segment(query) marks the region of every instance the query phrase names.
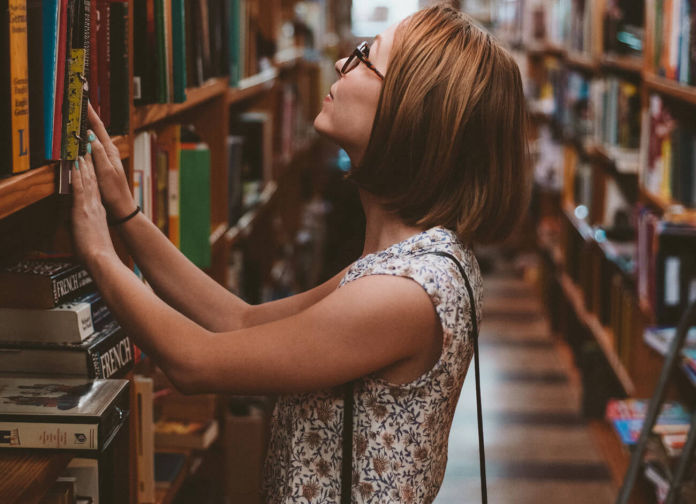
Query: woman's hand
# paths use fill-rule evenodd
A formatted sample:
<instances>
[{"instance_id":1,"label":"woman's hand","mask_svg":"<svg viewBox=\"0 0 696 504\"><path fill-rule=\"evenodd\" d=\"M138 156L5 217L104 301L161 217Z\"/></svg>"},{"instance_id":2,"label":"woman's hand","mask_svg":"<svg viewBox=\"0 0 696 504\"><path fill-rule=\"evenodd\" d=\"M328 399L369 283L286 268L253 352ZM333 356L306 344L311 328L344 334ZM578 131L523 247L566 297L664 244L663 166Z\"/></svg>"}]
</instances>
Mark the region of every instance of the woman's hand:
<instances>
[{"instance_id":1,"label":"woman's hand","mask_svg":"<svg viewBox=\"0 0 696 504\"><path fill-rule=\"evenodd\" d=\"M73 236L76 255L89 266L92 260L98 257L106 255L117 256L108 229L105 209L102 204L98 185L95 174L91 155L87 154L84 158L80 157L73 166L72 171L73 206L72 211Z\"/></svg>"},{"instance_id":2,"label":"woman's hand","mask_svg":"<svg viewBox=\"0 0 696 504\"><path fill-rule=\"evenodd\" d=\"M89 103L88 110L88 119L93 131L88 132L91 144L92 154L94 162L94 170L103 202L112 220L117 220L130 214L137 208L128 184L127 178L122 165L118 148L114 145L101 120Z\"/></svg>"}]
</instances>

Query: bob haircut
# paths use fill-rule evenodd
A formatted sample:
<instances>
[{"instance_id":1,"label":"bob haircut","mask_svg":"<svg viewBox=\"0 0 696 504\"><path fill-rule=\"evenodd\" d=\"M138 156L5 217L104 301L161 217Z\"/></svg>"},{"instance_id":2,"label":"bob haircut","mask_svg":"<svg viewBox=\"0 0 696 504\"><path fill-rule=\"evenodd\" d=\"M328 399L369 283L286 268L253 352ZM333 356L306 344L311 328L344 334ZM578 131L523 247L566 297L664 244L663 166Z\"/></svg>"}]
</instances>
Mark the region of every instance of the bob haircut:
<instances>
[{"instance_id":1,"label":"bob haircut","mask_svg":"<svg viewBox=\"0 0 696 504\"><path fill-rule=\"evenodd\" d=\"M420 11L405 19L397 28L369 142L360 165L352 167L347 178L378 198L387 210L395 213L409 225L428 228L439 224L453 230L464 243L474 242L489 243L502 240L508 236L526 210L530 191L529 158L525 101L519 69L510 54L495 42L490 35L475 25L468 16L444 3Z\"/></svg>"}]
</instances>

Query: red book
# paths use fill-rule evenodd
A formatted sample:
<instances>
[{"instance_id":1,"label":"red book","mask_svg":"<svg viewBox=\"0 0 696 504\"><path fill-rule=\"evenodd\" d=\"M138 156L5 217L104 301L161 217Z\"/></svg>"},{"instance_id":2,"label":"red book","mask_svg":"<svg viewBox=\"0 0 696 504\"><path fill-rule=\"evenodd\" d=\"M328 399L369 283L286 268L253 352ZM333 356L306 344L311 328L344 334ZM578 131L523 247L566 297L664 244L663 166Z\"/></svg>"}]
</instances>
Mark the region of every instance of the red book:
<instances>
[{"instance_id":1,"label":"red book","mask_svg":"<svg viewBox=\"0 0 696 504\"><path fill-rule=\"evenodd\" d=\"M53 159L60 159L62 142L62 115L64 92L65 71L67 35L67 6L68 0L60 0L60 9L58 50L56 70L56 91L55 100L54 129L52 155Z\"/></svg>"}]
</instances>

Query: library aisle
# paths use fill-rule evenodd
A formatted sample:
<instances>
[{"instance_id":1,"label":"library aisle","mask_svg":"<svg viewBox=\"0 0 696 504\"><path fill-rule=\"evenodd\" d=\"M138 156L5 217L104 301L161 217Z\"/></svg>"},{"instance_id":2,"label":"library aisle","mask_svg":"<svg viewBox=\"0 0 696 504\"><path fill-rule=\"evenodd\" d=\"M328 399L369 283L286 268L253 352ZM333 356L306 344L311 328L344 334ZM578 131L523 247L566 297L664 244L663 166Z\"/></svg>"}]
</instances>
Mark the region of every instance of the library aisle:
<instances>
[{"instance_id":1,"label":"library aisle","mask_svg":"<svg viewBox=\"0 0 696 504\"><path fill-rule=\"evenodd\" d=\"M484 316L480 337L482 394L489 499L491 503L533 504L544 503L582 504L589 503L601 504L614 502L615 494L609 471L580 413L581 389L566 360L564 350L551 334L547 318L532 281L521 277L533 275L534 265L527 264L527 275L520 275L512 262L497 260L493 269L484 276ZM479 467L473 363L461 394L450 436L449 459L444 481L435 504L460 504L480 502Z\"/></svg>"}]
</instances>

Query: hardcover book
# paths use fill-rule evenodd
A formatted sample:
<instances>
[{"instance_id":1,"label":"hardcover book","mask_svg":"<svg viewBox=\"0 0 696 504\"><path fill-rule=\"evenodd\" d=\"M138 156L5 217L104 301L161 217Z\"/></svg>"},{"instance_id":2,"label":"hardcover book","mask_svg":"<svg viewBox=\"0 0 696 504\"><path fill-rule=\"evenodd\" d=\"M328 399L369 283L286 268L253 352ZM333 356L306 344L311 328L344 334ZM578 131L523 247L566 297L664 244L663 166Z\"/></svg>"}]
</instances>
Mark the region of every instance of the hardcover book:
<instances>
[{"instance_id":1,"label":"hardcover book","mask_svg":"<svg viewBox=\"0 0 696 504\"><path fill-rule=\"evenodd\" d=\"M172 420L170 419L160 419L155 425L155 445L159 448L192 449L201 450L205 450L214 442L218 435L218 422L214 419L206 422L200 421Z\"/></svg>"},{"instance_id":2,"label":"hardcover book","mask_svg":"<svg viewBox=\"0 0 696 504\"><path fill-rule=\"evenodd\" d=\"M99 293L94 292L79 297L72 301L48 310L19 308L0 308L0 340L9 341L22 341L68 343L80 343L97 331L101 330L106 324L112 320L110 312Z\"/></svg>"},{"instance_id":3,"label":"hardcover book","mask_svg":"<svg viewBox=\"0 0 696 504\"><path fill-rule=\"evenodd\" d=\"M0 52L3 56L0 68L0 112L4 120L0 125L0 150L3 154L3 160L0 164L0 174L18 173L29 169L29 81L27 60L27 9L26 0L1 0L0 5Z\"/></svg>"},{"instance_id":4,"label":"hardcover book","mask_svg":"<svg viewBox=\"0 0 696 504\"><path fill-rule=\"evenodd\" d=\"M79 344L44 343L30 342L0 342L0 368L3 372L14 373L71 375L86 378L113 378L125 376L134 364L132 343L124 330L113 320L101 330Z\"/></svg>"},{"instance_id":5,"label":"hardcover book","mask_svg":"<svg viewBox=\"0 0 696 504\"><path fill-rule=\"evenodd\" d=\"M128 380L89 380L73 378L39 377L34 378L18 377L0 377L0 448L34 448L99 452L107 447L128 417L129 405Z\"/></svg>"},{"instance_id":6,"label":"hardcover book","mask_svg":"<svg viewBox=\"0 0 696 504\"><path fill-rule=\"evenodd\" d=\"M16 263L0 268L0 306L20 308L51 308L68 301L92 287L92 279L82 265L73 262L37 259L24 259Z\"/></svg>"}]
</instances>

